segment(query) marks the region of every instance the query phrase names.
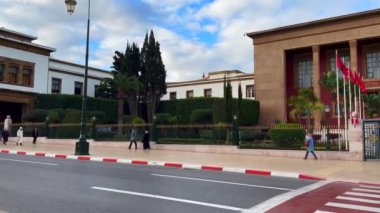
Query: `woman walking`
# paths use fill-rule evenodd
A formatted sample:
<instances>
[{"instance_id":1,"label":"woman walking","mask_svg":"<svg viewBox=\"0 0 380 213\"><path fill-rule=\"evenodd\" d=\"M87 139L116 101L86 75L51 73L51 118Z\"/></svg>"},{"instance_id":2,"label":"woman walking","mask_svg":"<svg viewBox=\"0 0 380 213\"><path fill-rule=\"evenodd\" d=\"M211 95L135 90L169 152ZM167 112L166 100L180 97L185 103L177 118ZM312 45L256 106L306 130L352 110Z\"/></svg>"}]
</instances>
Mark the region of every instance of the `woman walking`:
<instances>
[{"instance_id":1,"label":"woman walking","mask_svg":"<svg viewBox=\"0 0 380 213\"><path fill-rule=\"evenodd\" d=\"M314 140L311 133L308 133L306 136L305 144L307 149L306 151L306 155L305 155L304 159L308 159L307 158L310 151L314 157L315 161L316 160L318 159L314 151Z\"/></svg>"},{"instance_id":2,"label":"woman walking","mask_svg":"<svg viewBox=\"0 0 380 213\"><path fill-rule=\"evenodd\" d=\"M150 149L149 138L149 133L148 129L146 129L142 140L143 144L143 149L146 150L146 149Z\"/></svg>"}]
</instances>

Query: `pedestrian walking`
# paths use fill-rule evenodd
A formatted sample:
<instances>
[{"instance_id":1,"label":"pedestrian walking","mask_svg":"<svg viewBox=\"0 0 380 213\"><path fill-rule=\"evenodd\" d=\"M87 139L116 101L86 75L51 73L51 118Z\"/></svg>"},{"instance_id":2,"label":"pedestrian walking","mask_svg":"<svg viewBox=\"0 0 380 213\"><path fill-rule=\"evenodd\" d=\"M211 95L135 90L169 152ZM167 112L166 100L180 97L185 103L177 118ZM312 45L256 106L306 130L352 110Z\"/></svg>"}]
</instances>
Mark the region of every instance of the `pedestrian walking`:
<instances>
[{"instance_id":1,"label":"pedestrian walking","mask_svg":"<svg viewBox=\"0 0 380 213\"><path fill-rule=\"evenodd\" d=\"M5 146L8 140L8 131L7 130L3 130L2 133L2 137L3 143Z\"/></svg>"},{"instance_id":2,"label":"pedestrian walking","mask_svg":"<svg viewBox=\"0 0 380 213\"><path fill-rule=\"evenodd\" d=\"M144 150L149 149L150 149L149 139L150 135L149 137L149 133L148 129L146 129L142 140L143 144L143 148Z\"/></svg>"},{"instance_id":3,"label":"pedestrian walking","mask_svg":"<svg viewBox=\"0 0 380 213\"><path fill-rule=\"evenodd\" d=\"M39 135L39 132L37 128L34 128L33 132L32 130L33 144L36 144L37 139Z\"/></svg>"},{"instance_id":4,"label":"pedestrian walking","mask_svg":"<svg viewBox=\"0 0 380 213\"><path fill-rule=\"evenodd\" d=\"M311 152L314 157L315 161L316 160L318 159L314 151L314 141L313 137L311 133L308 133L306 136L305 143L306 149L307 147L306 153L304 159L307 159L308 157L309 152Z\"/></svg>"},{"instance_id":5,"label":"pedestrian walking","mask_svg":"<svg viewBox=\"0 0 380 213\"><path fill-rule=\"evenodd\" d=\"M134 143L135 145L135 149L137 149L137 144L136 139L137 133L135 129L133 128L131 129L130 140L130 144L128 149L131 149L132 144Z\"/></svg>"},{"instance_id":6,"label":"pedestrian walking","mask_svg":"<svg viewBox=\"0 0 380 213\"><path fill-rule=\"evenodd\" d=\"M12 120L10 115L7 115L4 121L4 130L6 130L8 134L9 137L11 135L12 125Z\"/></svg>"},{"instance_id":7,"label":"pedestrian walking","mask_svg":"<svg viewBox=\"0 0 380 213\"><path fill-rule=\"evenodd\" d=\"M22 146L23 140L23 129L20 125L20 127L17 132L17 140L16 145L18 145Z\"/></svg>"}]
</instances>

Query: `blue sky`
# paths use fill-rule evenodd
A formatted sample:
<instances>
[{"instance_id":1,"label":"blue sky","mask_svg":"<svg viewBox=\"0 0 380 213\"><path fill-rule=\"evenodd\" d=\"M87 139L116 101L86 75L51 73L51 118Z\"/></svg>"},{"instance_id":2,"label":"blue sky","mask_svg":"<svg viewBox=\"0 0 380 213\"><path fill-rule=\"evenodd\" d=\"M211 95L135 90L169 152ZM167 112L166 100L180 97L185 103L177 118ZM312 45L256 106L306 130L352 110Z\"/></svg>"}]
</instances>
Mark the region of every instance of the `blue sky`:
<instances>
[{"instance_id":1,"label":"blue sky","mask_svg":"<svg viewBox=\"0 0 380 213\"><path fill-rule=\"evenodd\" d=\"M243 37L244 33L342 15L380 8L380 1L376 0L91 0L90 48L89 65L93 67L109 70L112 63L112 58L115 51L124 51L127 41L136 43L141 47L146 31L154 30L156 39L160 42L162 55L167 71L167 81L179 81L199 79L205 73L229 69L236 69L249 73L253 73L253 53L252 42L249 38ZM0 26L38 37L37 43L58 49L51 56L55 58L84 65L87 15L87 0L79 0L74 12L71 16L67 14L64 0L0 0Z\"/></svg>"}]
</instances>

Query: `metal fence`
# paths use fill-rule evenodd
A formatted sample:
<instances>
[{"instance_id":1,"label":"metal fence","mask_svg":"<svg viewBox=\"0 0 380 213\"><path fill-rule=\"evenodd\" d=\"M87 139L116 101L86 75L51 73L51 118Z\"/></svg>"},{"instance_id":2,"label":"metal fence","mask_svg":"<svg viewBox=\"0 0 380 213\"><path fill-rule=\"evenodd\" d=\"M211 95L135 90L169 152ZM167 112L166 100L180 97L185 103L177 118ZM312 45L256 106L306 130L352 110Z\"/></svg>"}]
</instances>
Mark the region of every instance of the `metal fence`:
<instances>
[{"instance_id":1,"label":"metal fence","mask_svg":"<svg viewBox=\"0 0 380 213\"><path fill-rule=\"evenodd\" d=\"M145 130L149 129L152 140L162 144L213 144L236 145L236 142L233 143L234 127L232 124L190 125L165 125L145 124L137 125L125 124L121 125L115 124L98 124L89 122L86 126L86 136L97 141L129 141L131 129L134 128L137 132L137 140L141 140ZM258 126L240 126L238 128L239 148L262 149L279 149L300 150L305 149L304 142L306 127L300 126L297 128L289 128ZM348 150L348 140L344 137L345 129L339 128L335 126L323 126L320 128L312 128L313 136L315 140L315 150L329 150L334 151L339 150L344 151ZM23 125L26 138L31 135L32 128L37 127L40 131L40 136L45 136L49 138L66 139L74 139L79 137L80 127L80 123L70 124L27 123L13 125L14 133L17 131L16 126Z\"/></svg>"},{"instance_id":2,"label":"metal fence","mask_svg":"<svg viewBox=\"0 0 380 213\"><path fill-rule=\"evenodd\" d=\"M364 141L363 145L363 149L364 153L363 154L364 160L372 159L373 160L380 160L380 142L379 138L380 134L380 120L364 120L363 123L363 141Z\"/></svg>"}]
</instances>

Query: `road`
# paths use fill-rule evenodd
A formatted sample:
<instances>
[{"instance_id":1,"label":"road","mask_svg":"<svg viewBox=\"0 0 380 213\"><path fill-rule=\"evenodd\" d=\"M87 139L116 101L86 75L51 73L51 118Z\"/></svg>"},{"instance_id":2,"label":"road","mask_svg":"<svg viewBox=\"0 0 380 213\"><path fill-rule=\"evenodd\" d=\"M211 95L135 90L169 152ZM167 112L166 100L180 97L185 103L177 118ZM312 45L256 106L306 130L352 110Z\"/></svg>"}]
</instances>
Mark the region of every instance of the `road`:
<instances>
[{"instance_id":1,"label":"road","mask_svg":"<svg viewBox=\"0 0 380 213\"><path fill-rule=\"evenodd\" d=\"M0 154L0 212L140 212L177 212L240 212L246 210L280 194L285 194L317 183L314 181L275 177L261 176L234 173L170 168L155 166L145 166L74 160Z\"/></svg>"}]
</instances>

